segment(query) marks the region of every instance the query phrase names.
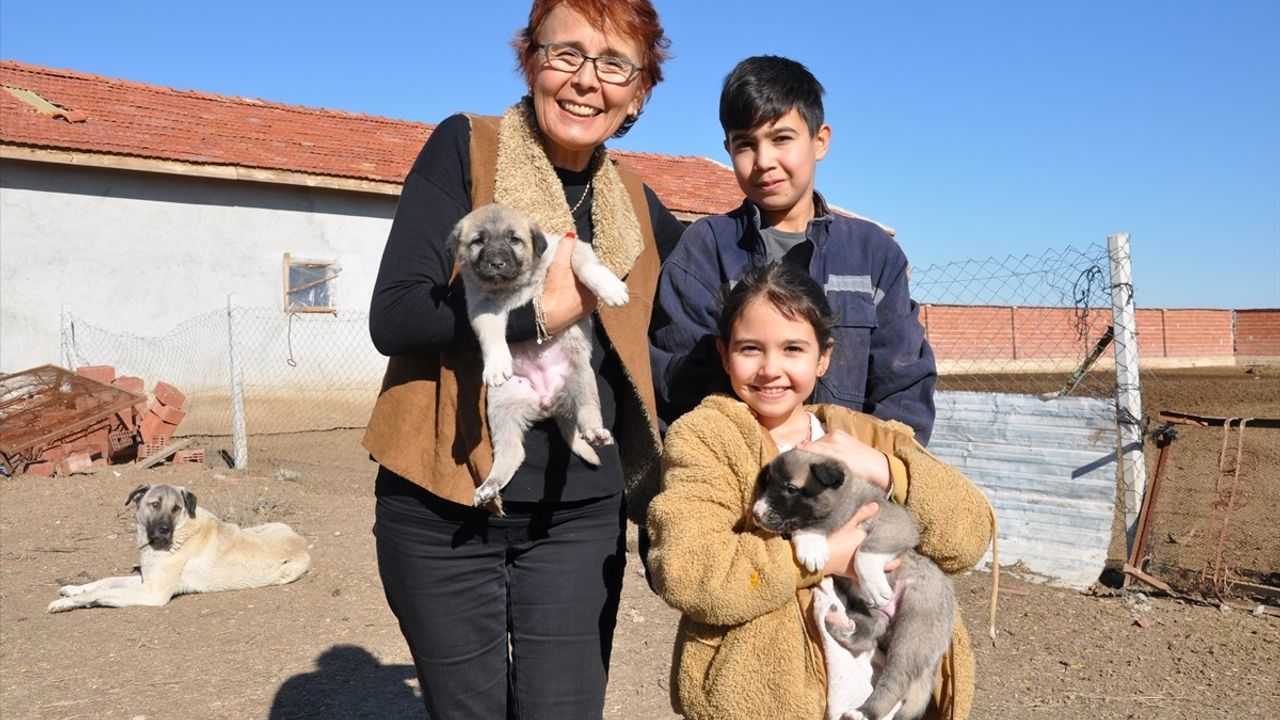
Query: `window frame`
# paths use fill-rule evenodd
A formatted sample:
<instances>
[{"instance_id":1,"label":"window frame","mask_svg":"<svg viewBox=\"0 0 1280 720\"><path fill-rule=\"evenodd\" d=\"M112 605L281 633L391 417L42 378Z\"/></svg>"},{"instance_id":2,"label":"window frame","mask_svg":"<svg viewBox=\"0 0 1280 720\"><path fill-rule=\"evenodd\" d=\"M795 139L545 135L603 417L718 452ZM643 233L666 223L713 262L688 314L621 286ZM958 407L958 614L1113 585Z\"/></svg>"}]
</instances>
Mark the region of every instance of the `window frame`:
<instances>
[{"instance_id":1,"label":"window frame","mask_svg":"<svg viewBox=\"0 0 1280 720\"><path fill-rule=\"evenodd\" d=\"M321 313L336 314L338 310L336 299L336 285L334 281L341 275L342 269L338 261L303 258L296 258L289 252L285 252L283 258L283 310L288 313ZM322 284L326 287L328 306L300 305L292 304L293 297ZM291 275L294 268L305 269L317 269L322 268L327 270L324 277L309 280L296 287L291 285Z\"/></svg>"}]
</instances>

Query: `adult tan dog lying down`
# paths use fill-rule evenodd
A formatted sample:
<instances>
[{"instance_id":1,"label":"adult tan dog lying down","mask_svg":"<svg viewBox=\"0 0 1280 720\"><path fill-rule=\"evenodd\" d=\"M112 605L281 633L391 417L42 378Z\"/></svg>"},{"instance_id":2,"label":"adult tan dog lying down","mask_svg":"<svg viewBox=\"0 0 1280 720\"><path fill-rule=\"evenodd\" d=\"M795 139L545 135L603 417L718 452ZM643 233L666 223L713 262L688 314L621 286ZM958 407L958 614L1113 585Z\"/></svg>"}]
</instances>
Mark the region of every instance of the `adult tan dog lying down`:
<instances>
[{"instance_id":1,"label":"adult tan dog lying down","mask_svg":"<svg viewBox=\"0 0 1280 720\"><path fill-rule=\"evenodd\" d=\"M270 523L244 529L224 521L197 505L197 496L181 487L140 485L129 494L125 504L136 503L140 574L123 577L111 577L81 585L68 585L60 588L61 598L48 605L49 614L87 607L163 606L177 594L202 593L286 584L299 578L311 567L306 540L284 523Z\"/></svg>"}]
</instances>

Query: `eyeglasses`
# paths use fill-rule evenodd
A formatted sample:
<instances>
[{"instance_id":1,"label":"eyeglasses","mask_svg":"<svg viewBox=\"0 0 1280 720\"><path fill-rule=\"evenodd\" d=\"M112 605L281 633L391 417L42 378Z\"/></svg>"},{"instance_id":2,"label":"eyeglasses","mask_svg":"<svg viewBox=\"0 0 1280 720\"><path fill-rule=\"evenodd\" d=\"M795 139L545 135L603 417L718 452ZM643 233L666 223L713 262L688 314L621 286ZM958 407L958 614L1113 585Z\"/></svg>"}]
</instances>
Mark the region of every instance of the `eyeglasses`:
<instances>
[{"instance_id":1,"label":"eyeglasses","mask_svg":"<svg viewBox=\"0 0 1280 720\"><path fill-rule=\"evenodd\" d=\"M538 50L542 51L547 63L551 68L561 72L576 73L586 61L592 61L597 77L601 82L617 85L625 85L644 69L624 58L613 56L604 56L592 57L581 52L571 46L559 43L547 43L536 46Z\"/></svg>"}]
</instances>

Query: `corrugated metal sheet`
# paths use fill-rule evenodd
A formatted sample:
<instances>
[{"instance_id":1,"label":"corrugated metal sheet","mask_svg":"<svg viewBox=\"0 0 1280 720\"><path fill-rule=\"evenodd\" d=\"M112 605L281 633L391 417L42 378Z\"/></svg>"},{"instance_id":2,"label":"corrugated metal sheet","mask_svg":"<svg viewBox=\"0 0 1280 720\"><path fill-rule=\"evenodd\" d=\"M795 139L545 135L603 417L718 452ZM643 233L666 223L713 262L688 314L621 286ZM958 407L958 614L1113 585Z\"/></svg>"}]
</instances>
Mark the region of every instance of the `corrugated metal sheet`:
<instances>
[{"instance_id":1,"label":"corrugated metal sheet","mask_svg":"<svg viewBox=\"0 0 1280 720\"><path fill-rule=\"evenodd\" d=\"M961 392L940 392L936 394L937 418L929 450L957 467L986 492L995 507L999 523L998 540L1002 567L1021 561L1027 569L1056 583L1084 590L1097 579L1103 568L1111 538L1116 492L1116 446L1114 401L1088 398L1043 398L1031 395Z\"/></svg>"}]
</instances>

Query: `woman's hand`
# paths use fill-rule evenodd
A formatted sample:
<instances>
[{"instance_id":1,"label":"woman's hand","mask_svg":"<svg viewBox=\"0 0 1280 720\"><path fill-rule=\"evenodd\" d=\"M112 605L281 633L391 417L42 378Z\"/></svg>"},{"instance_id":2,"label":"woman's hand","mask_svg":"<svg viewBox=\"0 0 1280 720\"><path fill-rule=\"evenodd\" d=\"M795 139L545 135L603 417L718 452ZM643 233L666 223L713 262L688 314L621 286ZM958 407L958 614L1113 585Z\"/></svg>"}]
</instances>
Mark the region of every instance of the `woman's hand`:
<instances>
[{"instance_id":1,"label":"woman's hand","mask_svg":"<svg viewBox=\"0 0 1280 720\"><path fill-rule=\"evenodd\" d=\"M873 502L862 506L846 524L829 535L827 539L829 554L828 560L823 569L823 575L839 575L853 578L857 578L855 563L856 554L861 544L867 537L866 531L861 528L861 524L873 516L879 510L879 503ZM900 560L895 558L885 565L885 571L892 571L900 564Z\"/></svg>"},{"instance_id":2,"label":"woman's hand","mask_svg":"<svg viewBox=\"0 0 1280 720\"><path fill-rule=\"evenodd\" d=\"M556 334L594 311L598 304L597 297L574 275L570 261L572 252L577 239L576 234L570 233L562 237L556 249L556 254L548 271L541 300L544 314L545 329L550 334Z\"/></svg>"},{"instance_id":3,"label":"woman's hand","mask_svg":"<svg viewBox=\"0 0 1280 720\"><path fill-rule=\"evenodd\" d=\"M844 431L835 430L815 441L803 442L796 447L843 462L855 474L877 485L887 492L890 487L891 475L887 456Z\"/></svg>"}]
</instances>

